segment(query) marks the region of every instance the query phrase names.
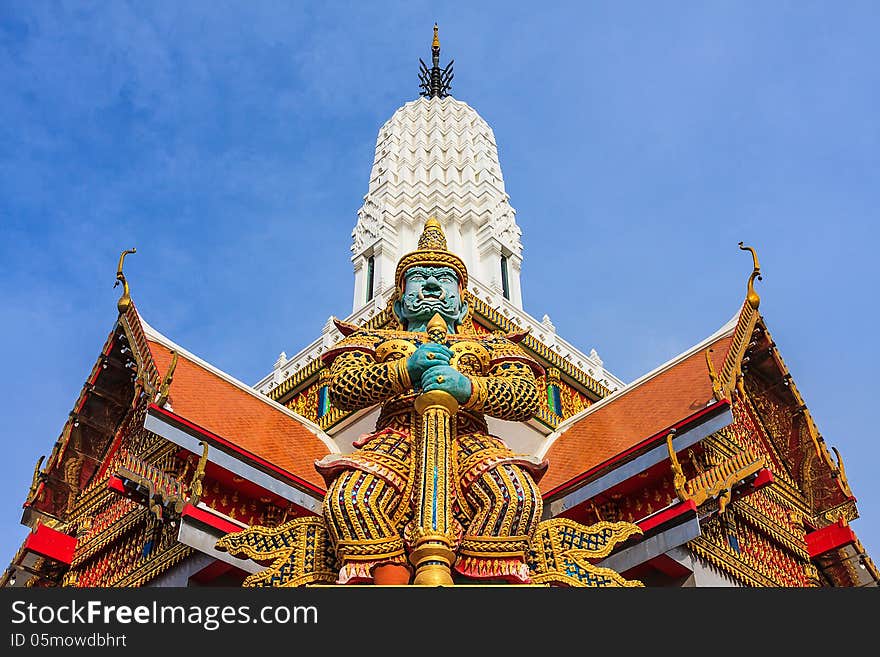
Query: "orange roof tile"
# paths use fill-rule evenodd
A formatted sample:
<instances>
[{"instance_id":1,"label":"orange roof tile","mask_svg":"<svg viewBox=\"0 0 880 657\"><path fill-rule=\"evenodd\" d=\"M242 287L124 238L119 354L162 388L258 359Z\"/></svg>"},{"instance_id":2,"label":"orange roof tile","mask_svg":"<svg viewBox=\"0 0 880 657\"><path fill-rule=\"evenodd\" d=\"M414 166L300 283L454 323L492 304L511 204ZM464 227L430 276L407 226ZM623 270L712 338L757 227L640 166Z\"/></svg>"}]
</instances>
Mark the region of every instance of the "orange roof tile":
<instances>
[{"instance_id":1,"label":"orange roof tile","mask_svg":"<svg viewBox=\"0 0 880 657\"><path fill-rule=\"evenodd\" d=\"M713 393L705 356L705 350L711 346L713 363L717 372L721 368L732 340L732 327L729 332L697 349L669 365L659 368L657 372L622 389L605 403L600 402L584 411L582 419L577 419L554 440L545 456L550 465L540 484L541 490L546 494L586 472L608 462L647 439L707 407L707 403L713 400Z\"/></svg>"},{"instance_id":2,"label":"orange roof tile","mask_svg":"<svg viewBox=\"0 0 880 657\"><path fill-rule=\"evenodd\" d=\"M324 490L324 482L315 469L314 462L330 452L328 446L309 428L294 417L275 407L270 400L262 400L178 352L179 357L170 388L169 401L174 413L246 451ZM152 356L161 376L167 371L172 358L169 347L147 336Z\"/></svg>"}]
</instances>

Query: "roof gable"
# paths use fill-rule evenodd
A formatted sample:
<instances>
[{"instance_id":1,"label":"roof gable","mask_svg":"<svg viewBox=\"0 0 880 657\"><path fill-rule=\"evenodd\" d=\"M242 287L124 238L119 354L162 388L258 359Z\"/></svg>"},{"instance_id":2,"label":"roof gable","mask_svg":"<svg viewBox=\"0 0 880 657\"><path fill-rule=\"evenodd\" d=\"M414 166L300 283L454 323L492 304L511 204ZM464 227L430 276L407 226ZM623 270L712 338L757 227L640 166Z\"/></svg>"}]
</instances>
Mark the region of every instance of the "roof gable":
<instances>
[{"instance_id":1,"label":"roof gable","mask_svg":"<svg viewBox=\"0 0 880 657\"><path fill-rule=\"evenodd\" d=\"M243 451L275 465L279 468L312 484L323 487L323 481L314 468L314 462L327 454L339 451L334 442L319 427L181 348L144 323L144 330L152 359L163 378L167 376L175 352L178 356L168 391L168 405L173 413L219 437Z\"/></svg>"},{"instance_id":2,"label":"roof gable","mask_svg":"<svg viewBox=\"0 0 880 657\"><path fill-rule=\"evenodd\" d=\"M550 465L540 485L546 495L560 488L583 473L609 465L623 454L638 449L648 439L662 434L689 417L698 415L717 400L707 360L707 349L715 371L721 370L731 345L737 317L713 335L684 353L566 421L547 440L539 455L546 457Z\"/></svg>"}]
</instances>

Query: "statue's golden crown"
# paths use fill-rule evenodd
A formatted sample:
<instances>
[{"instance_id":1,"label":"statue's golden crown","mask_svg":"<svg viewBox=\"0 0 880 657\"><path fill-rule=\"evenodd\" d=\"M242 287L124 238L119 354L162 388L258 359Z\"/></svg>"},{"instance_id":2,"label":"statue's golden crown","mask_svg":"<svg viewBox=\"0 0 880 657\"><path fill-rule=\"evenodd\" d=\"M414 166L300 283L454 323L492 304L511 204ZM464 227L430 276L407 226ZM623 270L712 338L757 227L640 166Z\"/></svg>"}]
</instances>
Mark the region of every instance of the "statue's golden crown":
<instances>
[{"instance_id":1,"label":"statue's golden crown","mask_svg":"<svg viewBox=\"0 0 880 657\"><path fill-rule=\"evenodd\" d=\"M447 243L441 224L435 217L431 217L426 222L416 250L405 255L399 260L396 270L395 279L398 290L402 290L405 272L413 266L446 266L452 268L458 275L461 288L466 289L468 280L467 269L462 259L447 250Z\"/></svg>"}]
</instances>

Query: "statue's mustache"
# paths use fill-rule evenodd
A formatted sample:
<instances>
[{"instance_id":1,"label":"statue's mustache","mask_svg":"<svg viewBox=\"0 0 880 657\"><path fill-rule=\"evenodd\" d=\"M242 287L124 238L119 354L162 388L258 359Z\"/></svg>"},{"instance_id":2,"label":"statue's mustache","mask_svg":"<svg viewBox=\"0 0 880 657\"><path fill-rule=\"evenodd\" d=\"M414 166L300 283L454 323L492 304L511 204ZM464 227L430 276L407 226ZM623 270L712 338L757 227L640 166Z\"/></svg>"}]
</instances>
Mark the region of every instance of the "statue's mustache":
<instances>
[{"instance_id":1,"label":"statue's mustache","mask_svg":"<svg viewBox=\"0 0 880 657\"><path fill-rule=\"evenodd\" d=\"M444 291L437 296L426 295L420 291L414 297L410 296L405 298L404 302L406 306L414 310L426 308L452 308L456 305L457 301L454 296L450 296Z\"/></svg>"}]
</instances>

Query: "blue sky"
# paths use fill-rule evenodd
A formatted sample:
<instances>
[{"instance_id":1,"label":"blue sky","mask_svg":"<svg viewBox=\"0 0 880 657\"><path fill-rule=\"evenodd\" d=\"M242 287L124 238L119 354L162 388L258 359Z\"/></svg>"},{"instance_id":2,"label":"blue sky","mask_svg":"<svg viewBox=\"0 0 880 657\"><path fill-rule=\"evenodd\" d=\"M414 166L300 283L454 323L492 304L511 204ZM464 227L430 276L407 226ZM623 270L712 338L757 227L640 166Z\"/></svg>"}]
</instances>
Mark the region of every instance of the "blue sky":
<instances>
[{"instance_id":1,"label":"blue sky","mask_svg":"<svg viewBox=\"0 0 880 657\"><path fill-rule=\"evenodd\" d=\"M562 336L586 352L595 347L611 371L628 382L711 334L734 314L743 300L752 260L736 246L741 239L757 248L763 269L761 311L822 433L841 453L862 517L852 525L875 561L880 560L880 492L873 383L879 368L877 214L880 197L880 44L876 37L880 6L871 2L565 2L537 3L33 2L0 3L0 264L2 378L0 567L5 567L27 532L18 522L36 459L49 452L116 317L114 278L119 251L135 246L125 268L135 301L148 322L185 347L249 384L267 374L281 349L292 355L316 337L329 315L347 316L353 295L349 237L367 186L377 130L401 104L418 96L418 57L428 59L432 24L439 21L444 60L456 58L452 95L472 105L494 128L506 184L524 237L523 300L533 317L548 313Z\"/></svg>"}]
</instances>

